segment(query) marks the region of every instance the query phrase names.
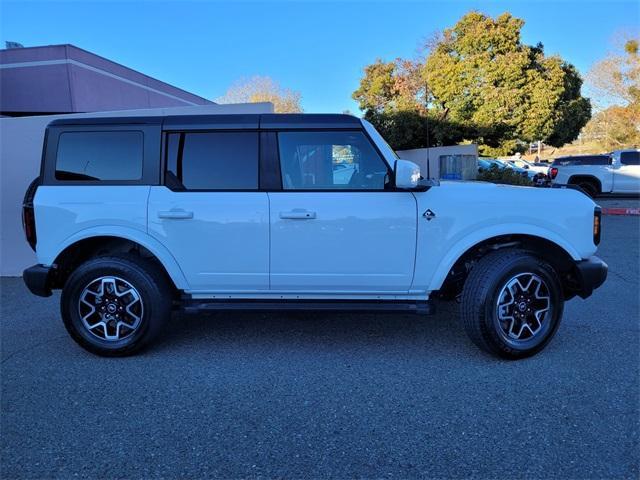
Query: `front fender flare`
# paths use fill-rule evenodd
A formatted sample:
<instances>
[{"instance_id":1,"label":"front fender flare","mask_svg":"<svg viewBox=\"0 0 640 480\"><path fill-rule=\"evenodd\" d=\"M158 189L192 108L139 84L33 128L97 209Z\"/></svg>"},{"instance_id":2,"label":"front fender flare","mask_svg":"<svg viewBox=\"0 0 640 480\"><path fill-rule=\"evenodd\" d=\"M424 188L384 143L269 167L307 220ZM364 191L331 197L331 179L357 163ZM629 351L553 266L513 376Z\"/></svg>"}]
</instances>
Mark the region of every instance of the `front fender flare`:
<instances>
[{"instance_id":1,"label":"front fender flare","mask_svg":"<svg viewBox=\"0 0 640 480\"><path fill-rule=\"evenodd\" d=\"M476 245L496 237L507 235L526 235L541 238L555 243L569 254L573 259L577 261L581 260L581 255L575 248L559 235L547 229L531 225L504 225L487 227L474 231L473 235L468 235L454 243L447 251L441 260L433 275L428 283L428 291L440 290L447 276L457 260L466 252Z\"/></svg>"}]
</instances>

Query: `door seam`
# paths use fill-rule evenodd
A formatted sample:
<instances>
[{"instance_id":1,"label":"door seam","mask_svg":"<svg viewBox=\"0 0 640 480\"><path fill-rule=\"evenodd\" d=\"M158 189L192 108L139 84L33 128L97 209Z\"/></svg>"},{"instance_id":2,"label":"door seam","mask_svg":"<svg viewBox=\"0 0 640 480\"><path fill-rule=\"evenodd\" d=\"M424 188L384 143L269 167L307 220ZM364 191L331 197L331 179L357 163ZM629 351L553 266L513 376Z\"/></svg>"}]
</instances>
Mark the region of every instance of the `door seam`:
<instances>
[{"instance_id":1,"label":"door seam","mask_svg":"<svg viewBox=\"0 0 640 480\"><path fill-rule=\"evenodd\" d=\"M271 241L271 227L272 229L271 214L270 193L266 191L267 195L267 200L268 200L267 204L268 208L267 212L268 228L268 288L270 291L272 287L271 284L271 260L272 254Z\"/></svg>"}]
</instances>

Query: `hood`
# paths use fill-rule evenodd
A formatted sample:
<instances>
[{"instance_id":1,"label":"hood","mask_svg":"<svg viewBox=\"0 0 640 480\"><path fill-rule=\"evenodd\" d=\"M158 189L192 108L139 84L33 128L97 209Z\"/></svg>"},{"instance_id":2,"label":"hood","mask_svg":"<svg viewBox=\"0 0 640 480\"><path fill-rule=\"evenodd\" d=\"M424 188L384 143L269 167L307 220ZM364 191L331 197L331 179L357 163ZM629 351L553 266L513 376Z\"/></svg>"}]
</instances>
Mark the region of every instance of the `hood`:
<instances>
[{"instance_id":1,"label":"hood","mask_svg":"<svg viewBox=\"0 0 640 480\"><path fill-rule=\"evenodd\" d=\"M428 194L432 190L441 190L438 195L450 196L460 202L471 202L475 205L480 205L489 211L502 210L517 212L524 217L529 216L551 218L564 211L568 213L577 208L592 213L596 205L592 199L580 191L573 189L551 188L540 188L532 186L520 186L501 184L479 181L441 181L439 185L424 193Z\"/></svg>"}]
</instances>

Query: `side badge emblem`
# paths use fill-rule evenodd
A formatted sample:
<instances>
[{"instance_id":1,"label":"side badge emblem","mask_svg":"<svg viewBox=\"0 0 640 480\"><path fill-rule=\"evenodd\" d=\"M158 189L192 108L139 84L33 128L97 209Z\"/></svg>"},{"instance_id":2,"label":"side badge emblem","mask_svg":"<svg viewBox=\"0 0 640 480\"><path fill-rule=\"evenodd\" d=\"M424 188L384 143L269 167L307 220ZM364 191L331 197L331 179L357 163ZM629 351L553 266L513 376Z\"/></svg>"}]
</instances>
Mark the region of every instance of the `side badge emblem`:
<instances>
[{"instance_id":1,"label":"side badge emblem","mask_svg":"<svg viewBox=\"0 0 640 480\"><path fill-rule=\"evenodd\" d=\"M427 221L431 221L436 216L434 212L429 209L428 209L424 212L423 216Z\"/></svg>"}]
</instances>

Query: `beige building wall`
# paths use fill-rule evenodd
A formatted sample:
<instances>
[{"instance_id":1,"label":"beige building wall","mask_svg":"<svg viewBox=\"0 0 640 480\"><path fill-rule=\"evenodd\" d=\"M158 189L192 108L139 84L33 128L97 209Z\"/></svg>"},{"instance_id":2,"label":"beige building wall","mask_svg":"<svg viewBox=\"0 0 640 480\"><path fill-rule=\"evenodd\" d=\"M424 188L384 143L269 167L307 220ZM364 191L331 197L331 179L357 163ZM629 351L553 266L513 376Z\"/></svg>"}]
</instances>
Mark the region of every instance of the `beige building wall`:
<instances>
[{"instance_id":1,"label":"beige building wall","mask_svg":"<svg viewBox=\"0 0 640 480\"><path fill-rule=\"evenodd\" d=\"M400 158L411 161L419 165L421 169L421 173L424 178L427 178L427 171L430 179L441 179L440 164L440 156L464 155L475 156L476 160L478 156L478 146L475 144L469 144L467 145L460 145L436 147L405 150L400 150L396 152Z\"/></svg>"}]
</instances>

